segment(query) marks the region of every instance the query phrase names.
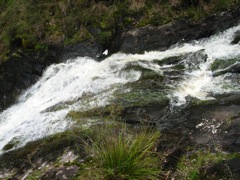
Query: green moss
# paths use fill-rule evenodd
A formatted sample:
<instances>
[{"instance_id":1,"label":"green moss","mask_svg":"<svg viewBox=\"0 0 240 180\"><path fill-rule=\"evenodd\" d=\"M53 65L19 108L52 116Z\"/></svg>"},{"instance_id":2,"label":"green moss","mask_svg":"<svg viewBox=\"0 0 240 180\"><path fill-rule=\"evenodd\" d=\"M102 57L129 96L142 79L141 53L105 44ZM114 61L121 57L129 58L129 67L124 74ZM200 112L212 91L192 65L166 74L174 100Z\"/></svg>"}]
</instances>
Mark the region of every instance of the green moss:
<instances>
[{"instance_id":1,"label":"green moss","mask_svg":"<svg viewBox=\"0 0 240 180\"><path fill-rule=\"evenodd\" d=\"M7 151L15 147L19 142L17 139L13 139L1 149L4 151Z\"/></svg>"},{"instance_id":2,"label":"green moss","mask_svg":"<svg viewBox=\"0 0 240 180\"><path fill-rule=\"evenodd\" d=\"M214 6L215 9L220 11L226 9L226 7L229 7L229 5L234 3L234 1L224 0L214 0L214 4L215 8Z\"/></svg>"},{"instance_id":3,"label":"green moss","mask_svg":"<svg viewBox=\"0 0 240 180\"><path fill-rule=\"evenodd\" d=\"M109 42L112 37L112 32L110 31L101 31L103 32L99 32L97 35L97 40L102 44Z\"/></svg>"},{"instance_id":4,"label":"green moss","mask_svg":"<svg viewBox=\"0 0 240 180\"><path fill-rule=\"evenodd\" d=\"M33 180L40 179L41 175L46 171L43 169L39 169L41 170L36 170L30 174L27 178L27 180Z\"/></svg>"},{"instance_id":5,"label":"green moss","mask_svg":"<svg viewBox=\"0 0 240 180\"><path fill-rule=\"evenodd\" d=\"M35 50L38 51L42 50L47 51L49 47L47 46L49 45L38 43L36 43L34 47Z\"/></svg>"},{"instance_id":6,"label":"green moss","mask_svg":"<svg viewBox=\"0 0 240 180\"><path fill-rule=\"evenodd\" d=\"M84 122L87 123L91 121L98 121L99 117L101 120L101 121L108 120L118 120L120 117L123 110L124 110L122 106L114 104L110 105L109 105L102 107L100 107L92 109L85 111L70 111L67 116L79 123L84 124Z\"/></svg>"},{"instance_id":7,"label":"green moss","mask_svg":"<svg viewBox=\"0 0 240 180\"><path fill-rule=\"evenodd\" d=\"M126 108L133 107L141 107L157 105L162 106L168 104L169 100L166 95L166 94L162 92L148 91L133 91L128 93L120 94L116 93L116 100L114 100L114 103L120 104L121 106Z\"/></svg>"},{"instance_id":8,"label":"green moss","mask_svg":"<svg viewBox=\"0 0 240 180\"><path fill-rule=\"evenodd\" d=\"M214 71L226 68L231 65L235 63L240 61L240 58L237 58L233 59L223 59L215 60L211 65L210 69L213 71Z\"/></svg>"}]
</instances>

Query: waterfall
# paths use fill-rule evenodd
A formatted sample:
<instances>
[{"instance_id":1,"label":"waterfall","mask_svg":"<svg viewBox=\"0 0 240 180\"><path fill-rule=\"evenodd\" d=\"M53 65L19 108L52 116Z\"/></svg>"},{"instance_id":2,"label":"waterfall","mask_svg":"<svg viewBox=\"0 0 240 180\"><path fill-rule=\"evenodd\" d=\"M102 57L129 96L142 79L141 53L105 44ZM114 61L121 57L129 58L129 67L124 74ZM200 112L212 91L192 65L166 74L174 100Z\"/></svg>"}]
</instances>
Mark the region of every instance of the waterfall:
<instances>
[{"instance_id":1,"label":"waterfall","mask_svg":"<svg viewBox=\"0 0 240 180\"><path fill-rule=\"evenodd\" d=\"M16 144L13 149L23 146L28 142L33 141L64 130L72 126L73 122L65 117L69 111L76 109L80 109L84 110L109 104L110 100L114 98L113 92L122 87L124 84L138 81L142 72L139 70L126 70L125 67L132 63L136 63L140 66L164 75L164 72L170 72L174 68L175 64L162 64L157 63L167 58L185 55L181 63L185 66L184 71L180 79L172 82L172 84L168 84L168 96L173 106L179 106L186 103L186 97L189 96L204 100L211 99L213 93L222 93L232 91L239 91L239 85L232 82L224 75L213 77L210 67L213 62L220 59L228 59L236 57L240 54L240 44L232 45L233 36L235 32L240 30L240 25L226 31L220 34L215 35L209 38L185 44L175 45L165 51L153 51L142 54L128 54L120 53L114 54L100 63L88 57L79 57L75 59L71 59L64 63L54 64L47 68L38 82L23 93L19 98L16 104L2 112L0 115L0 154L3 153L2 148L10 142L14 141ZM190 54L202 51L207 55L206 60L198 60L191 61ZM228 88L225 87L228 83Z\"/></svg>"}]
</instances>

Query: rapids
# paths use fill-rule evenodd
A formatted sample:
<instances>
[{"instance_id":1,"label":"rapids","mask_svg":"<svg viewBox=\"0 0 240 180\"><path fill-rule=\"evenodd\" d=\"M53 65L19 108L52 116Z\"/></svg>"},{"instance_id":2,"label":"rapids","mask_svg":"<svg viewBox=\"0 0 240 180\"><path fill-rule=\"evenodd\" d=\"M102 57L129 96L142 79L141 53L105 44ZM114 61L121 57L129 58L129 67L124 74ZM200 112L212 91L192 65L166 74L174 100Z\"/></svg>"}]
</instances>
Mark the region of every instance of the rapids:
<instances>
[{"instance_id":1,"label":"rapids","mask_svg":"<svg viewBox=\"0 0 240 180\"><path fill-rule=\"evenodd\" d=\"M140 70L133 70L128 71L124 68L133 62L146 69L154 71L160 74L164 74L164 72L170 72L176 64L160 65L155 61L161 61L167 58L185 55L185 59L181 62L185 67L180 79L168 84L168 97L172 106L180 106L186 104L186 98L189 96L203 100L213 99L215 94L230 92L239 92L240 88L239 84L231 81L228 77L232 75L226 74L216 77L212 77L211 64L220 59L226 60L240 56L240 44L230 44L234 37L234 33L240 30L240 26L236 26L224 32L205 39L184 44L177 44L165 51L153 51L142 54L128 54L120 53L114 54L100 62L88 57L79 57L75 59L71 59L64 63L54 64L48 67L43 74L39 81L23 93L19 98L15 105L0 113L0 154L4 152L2 149L10 142L16 143L13 149L23 146L28 142L33 141L64 130L72 126L73 122L67 118L68 112L75 109L80 109L84 110L109 104L111 99L114 99L114 91L122 87L124 84L138 81L142 73ZM206 60L197 59L193 63L188 59L188 55L202 50L207 56Z\"/></svg>"}]
</instances>

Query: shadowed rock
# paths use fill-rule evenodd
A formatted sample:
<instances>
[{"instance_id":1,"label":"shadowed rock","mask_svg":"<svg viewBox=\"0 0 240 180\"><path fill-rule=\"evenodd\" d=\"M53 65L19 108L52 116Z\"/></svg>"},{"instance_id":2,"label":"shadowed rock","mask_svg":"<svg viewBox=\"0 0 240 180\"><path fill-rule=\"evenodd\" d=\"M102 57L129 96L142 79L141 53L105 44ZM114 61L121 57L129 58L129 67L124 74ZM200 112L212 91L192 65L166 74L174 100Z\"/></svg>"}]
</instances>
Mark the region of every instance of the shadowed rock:
<instances>
[{"instance_id":1,"label":"shadowed rock","mask_svg":"<svg viewBox=\"0 0 240 180\"><path fill-rule=\"evenodd\" d=\"M235 34L235 36L232 42L230 43L232 44L236 44L240 42L240 31L237 31Z\"/></svg>"}]
</instances>

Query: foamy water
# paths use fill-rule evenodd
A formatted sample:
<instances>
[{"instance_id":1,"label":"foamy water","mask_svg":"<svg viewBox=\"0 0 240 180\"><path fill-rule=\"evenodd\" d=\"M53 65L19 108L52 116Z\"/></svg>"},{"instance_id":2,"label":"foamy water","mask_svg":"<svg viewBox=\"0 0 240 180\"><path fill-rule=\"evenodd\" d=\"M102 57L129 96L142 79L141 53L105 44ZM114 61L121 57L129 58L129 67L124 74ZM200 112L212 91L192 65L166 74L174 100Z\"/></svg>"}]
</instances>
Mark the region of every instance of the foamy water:
<instances>
[{"instance_id":1,"label":"foamy water","mask_svg":"<svg viewBox=\"0 0 240 180\"><path fill-rule=\"evenodd\" d=\"M238 44L232 45L231 42L233 38L234 33L240 30L240 26L237 26L226 31L220 34L213 36L210 38L195 42L197 46L199 46L203 49L207 56L207 61L199 64L199 68L195 70L186 70L184 80L178 83L178 84L172 95L170 95L170 98L174 99L173 104L178 106L186 103L186 97L189 96L197 98L203 100L214 99L209 95L215 92L216 93L220 93L229 92L232 90L222 85L230 83L225 79L225 76L213 77L210 68L211 64L215 61L222 59L227 60L236 57L240 55L240 45ZM240 90L239 88L240 86L236 84L235 90Z\"/></svg>"},{"instance_id":2,"label":"foamy water","mask_svg":"<svg viewBox=\"0 0 240 180\"><path fill-rule=\"evenodd\" d=\"M240 55L240 44L230 45L234 32L240 30L240 26L231 29L219 35L206 39L192 43L177 46L165 51L157 51L147 52L143 54L131 54L117 53L107 58L101 62L97 62L90 58L85 57L81 57L67 61L66 63L62 63L50 66L44 73L41 79L24 93L20 97L17 103L0 114L0 154L2 153L1 149L10 141L14 141L18 142L14 148L20 147L31 141L62 131L71 126L73 122L65 118L70 110L80 109L84 110L93 108L99 106L105 106L113 97L114 91L127 83L137 81L140 77L142 72L133 70L123 70L126 66L133 62L143 67L154 71L160 74L165 71L171 70L173 65L159 65L153 61L160 61L165 58L184 55L202 50L206 53L208 57L206 61L200 63L194 68L188 68L187 64L182 80L169 85L169 97L172 101L173 105L178 106L184 104L188 95L203 100L214 97L209 96L214 92L232 91L221 86L225 83L232 83L225 80L225 76L213 77L209 67L215 60L232 58ZM55 109L51 107L60 107Z\"/></svg>"}]
</instances>

